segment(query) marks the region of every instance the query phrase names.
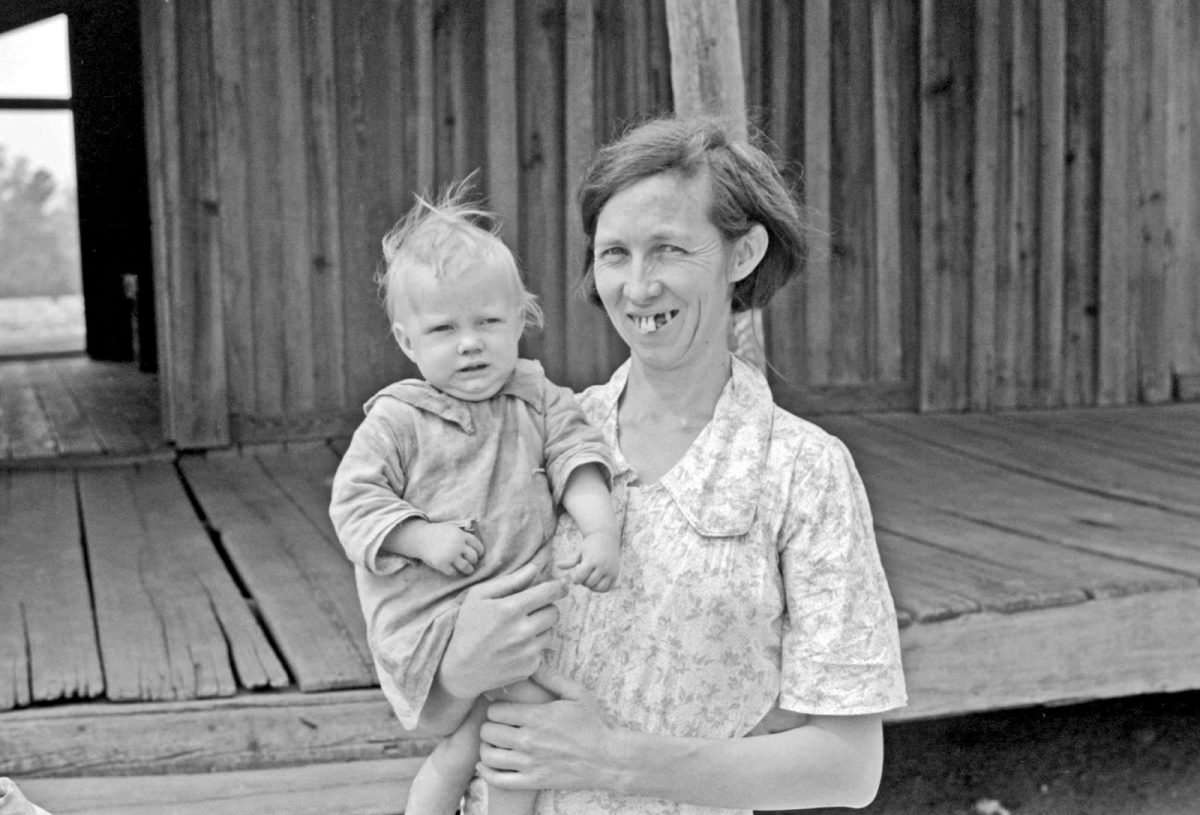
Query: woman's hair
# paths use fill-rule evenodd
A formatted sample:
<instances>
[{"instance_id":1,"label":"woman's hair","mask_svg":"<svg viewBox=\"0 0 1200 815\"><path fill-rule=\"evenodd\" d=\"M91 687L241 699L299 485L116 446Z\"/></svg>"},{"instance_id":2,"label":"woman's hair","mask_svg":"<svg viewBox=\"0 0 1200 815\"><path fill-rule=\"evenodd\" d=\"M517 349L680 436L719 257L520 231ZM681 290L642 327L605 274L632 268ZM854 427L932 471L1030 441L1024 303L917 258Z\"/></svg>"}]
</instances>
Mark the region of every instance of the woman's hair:
<instances>
[{"instance_id":1,"label":"woman's hair","mask_svg":"<svg viewBox=\"0 0 1200 815\"><path fill-rule=\"evenodd\" d=\"M662 173L678 173L688 180L706 171L712 187L710 220L728 241L743 236L756 223L765 227L769 240L766 254L754 272L734 285L732 309L736 312L766 305L778 289L803 270L807 228L797 204L775 161L756 142L762 139L756 133L749 142L735 140L727 123L719 118L667 116L641 123L598 151L586 172L579 191L580 215L587 240L583 287L590 301L600 305L593 269L594 238L599 213L614 195L638 181Z\"/></svg>"},{"instance_id":2,"label":"woman's hair","mask_svg":"<svg viewBox=\"0 0 1200 815\"><path fill-rule=\"evenodd\" d=\"M536 296L525 288L515 257L499 236L494 216L480 206L472 196L472 176L450 185L435 203L420 195L413 195L417 202L382 238L384 265L376 280L390 324L398 320L397 298L403 294L404 274L415 269L428 269L437 279L459 279L489 264L510 273L511 282L519 296L521 315L527 327L542 327L543 315Z\"/></svg>"}]
</instances>

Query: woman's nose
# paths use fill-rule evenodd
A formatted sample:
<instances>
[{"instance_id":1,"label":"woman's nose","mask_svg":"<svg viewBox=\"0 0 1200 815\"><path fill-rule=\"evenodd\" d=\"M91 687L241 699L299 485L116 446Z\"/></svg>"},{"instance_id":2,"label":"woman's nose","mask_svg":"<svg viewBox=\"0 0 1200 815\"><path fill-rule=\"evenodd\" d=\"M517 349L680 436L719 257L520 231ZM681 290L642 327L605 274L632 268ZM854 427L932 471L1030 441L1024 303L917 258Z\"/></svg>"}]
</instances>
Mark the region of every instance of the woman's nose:
<instances>
[{"instance_id":1,"label":"woman's nose","mask_svg":"<svg viewBox=\"0 0 1200 815\"><path fill-rule=\"evenodd\" d=\"M636 262L631 265L631 273L625 285L625 294L627 299L634 302L642 302L654 299L662 293L662 285L648 264Z\"/></svg>"}]
</instances>

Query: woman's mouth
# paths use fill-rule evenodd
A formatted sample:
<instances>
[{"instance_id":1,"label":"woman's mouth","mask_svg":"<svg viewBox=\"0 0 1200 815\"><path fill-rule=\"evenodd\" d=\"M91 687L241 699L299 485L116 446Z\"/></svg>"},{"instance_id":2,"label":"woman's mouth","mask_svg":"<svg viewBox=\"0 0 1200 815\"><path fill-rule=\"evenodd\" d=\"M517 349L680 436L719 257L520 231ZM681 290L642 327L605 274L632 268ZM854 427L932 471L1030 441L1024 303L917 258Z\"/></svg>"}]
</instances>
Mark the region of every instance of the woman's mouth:
<instances>
[{"instance_id":1,"label":"woman's mouth","mask_svg":"<svg viewBox=\"0 0 1200 815\"><path fill-rule=\"evenodd\" d=\"M665 312L661 312L649 315L630 315L629 317L638 333L645 334L653 333L659 330L671 322L680 313L676 308Z\"/></svg>"}]
</instances>

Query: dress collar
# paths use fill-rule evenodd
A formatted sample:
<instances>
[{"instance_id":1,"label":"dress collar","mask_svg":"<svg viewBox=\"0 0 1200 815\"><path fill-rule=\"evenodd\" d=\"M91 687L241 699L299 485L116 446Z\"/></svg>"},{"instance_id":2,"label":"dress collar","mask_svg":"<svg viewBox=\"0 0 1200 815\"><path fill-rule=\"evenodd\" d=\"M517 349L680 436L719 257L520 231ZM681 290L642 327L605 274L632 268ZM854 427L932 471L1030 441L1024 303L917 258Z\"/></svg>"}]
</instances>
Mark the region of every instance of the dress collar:
<instances>
[{"instance_id":1,"label":"dress collar","mask_svg":"<svg viewBox=\"0 0 1200 815\"><path fill-rule=\"evenodd\" d=\"M697 533L708 538L746 535L753 523L763 482L773 419L774 403L768 384L760 371L733 355L731 377L721 392L712 418L678 462L658 481ZM632 478L632 469L620 451L618 442L617 405L626 385L630 363L626 361L614 373L608 382L587 394L597 409L589 411L601 424L605 437L616 453L616 477Z\"/></svg>"},{"instance_id":2,"label":"dress collar","mask_svg":"<svg viewBox=\"0 0 1200 815\"><path fill-rule=\"evenodd\" d=\"M364 405L364 412L369 412L374 404L383 397L395 399L457 425L466 433L474 434L474 427L470 407L473 403L448 395L421 379L405 379L385 387L370 398ZM543 412L541 383L544 378L542 366L535 360L519 359L513 373L495 396L513 396L526 402L534 410L539 413Z\"/></svg>"}]
</instances>

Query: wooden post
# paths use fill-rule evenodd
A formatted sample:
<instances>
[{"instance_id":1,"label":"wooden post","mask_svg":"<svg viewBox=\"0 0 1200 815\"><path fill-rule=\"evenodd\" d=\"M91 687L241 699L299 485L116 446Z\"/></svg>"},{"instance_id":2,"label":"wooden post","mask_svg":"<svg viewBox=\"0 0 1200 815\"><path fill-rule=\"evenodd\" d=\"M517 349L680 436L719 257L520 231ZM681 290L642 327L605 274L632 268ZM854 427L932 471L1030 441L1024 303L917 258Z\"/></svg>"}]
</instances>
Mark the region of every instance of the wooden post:
<instances>
[{"instance_id":1,"label":"wooden post","mask_svg":"<svg viewBox=\"0 0 1200 815\"><path fill-rule=\"evenodd\" d=\"M731 122L735 138L746 141L748 132L745 108L745 93L739 32L737 0L666 0L667 23L671 55L671 78L676 112L682 115L708 113L725 117ZM760 368L766 367L762 343L763 331L761 310L755 309L735 315L730 341L731 349Z\"/></svg>"}]
</instances>

